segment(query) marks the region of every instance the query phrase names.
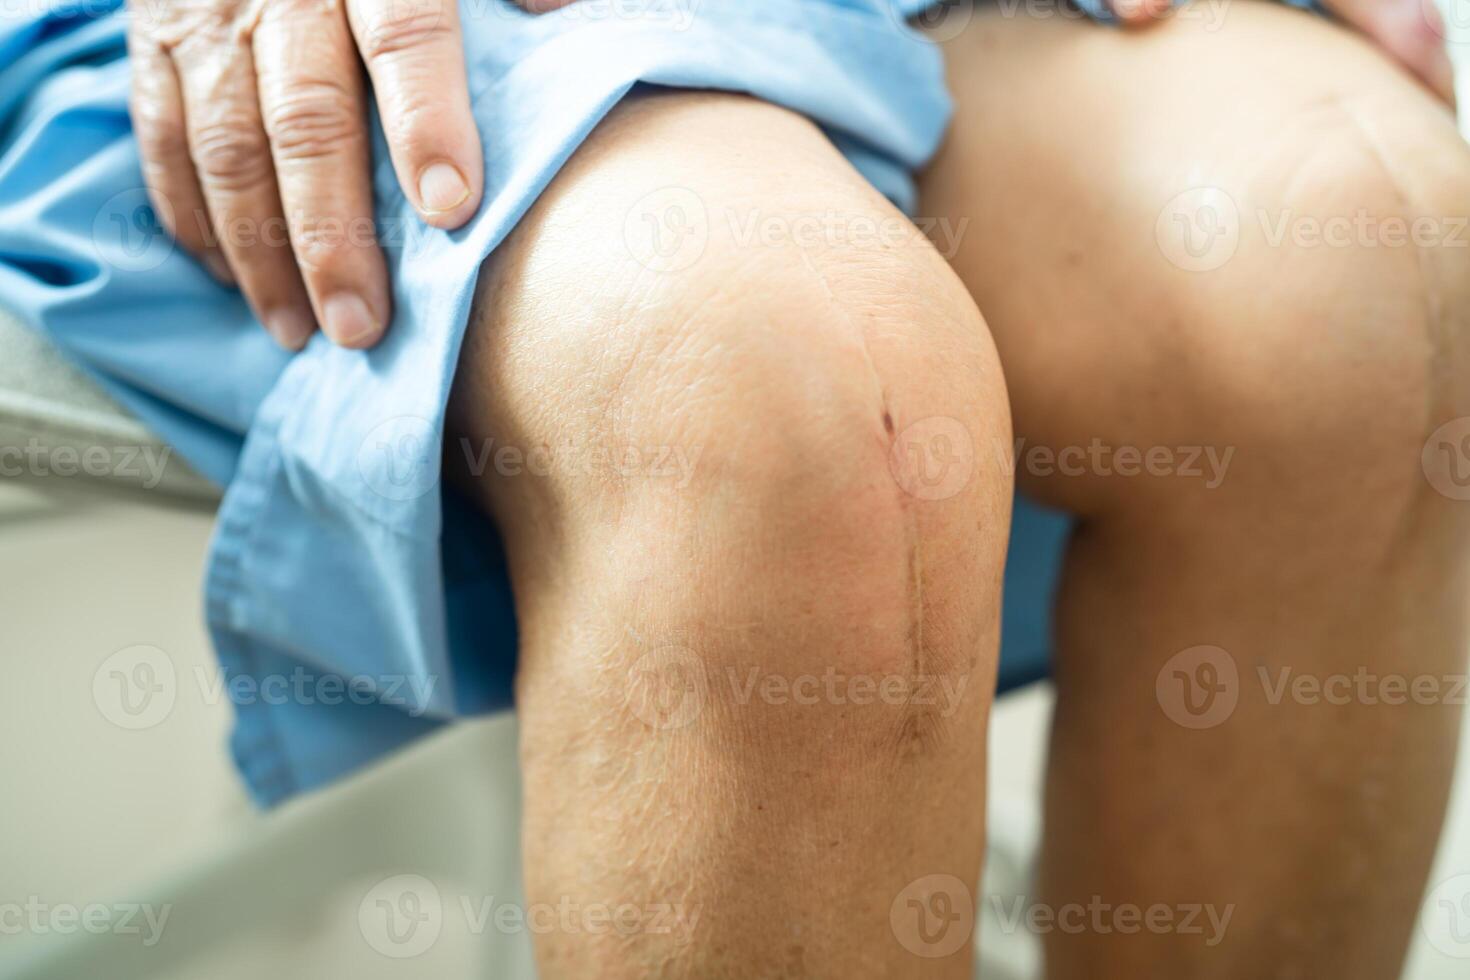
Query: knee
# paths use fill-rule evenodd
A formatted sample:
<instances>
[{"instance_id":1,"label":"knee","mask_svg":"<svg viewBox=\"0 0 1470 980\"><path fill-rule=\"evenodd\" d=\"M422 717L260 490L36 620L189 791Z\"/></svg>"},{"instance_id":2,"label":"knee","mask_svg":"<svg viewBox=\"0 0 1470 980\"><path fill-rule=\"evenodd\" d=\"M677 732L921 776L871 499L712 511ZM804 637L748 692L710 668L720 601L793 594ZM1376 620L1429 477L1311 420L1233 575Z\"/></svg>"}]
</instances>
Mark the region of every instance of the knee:
<instances>
[{"instance_id":1,"label":"knee","mask_svg":"<svg viewBox=\"0 0 1470 980\"><path fill-rule=\"evenodd\" d=\"M910 527L955 532L984 518L993 525L998 500L1005 496L1004 469L983 457L1008 442L1009 423L1002 378L972 303L950 284L917 281L911 264L827 256L821 269L776 256L744 256L713 280L693 277L661 287L661 296L618 326L619 340L598 350L598 367L581 374L552 449L568 453L545 486L567 523L607 527L614 519L674 530L681 523L740 527L743 542L778 540L851 549ZM841 279L848 272L864 281L861 293Z\"/></svg>"},{"instance_id":2,"label":"knee","mask_svg":"<svg viewBox=\"0 0 1470 980\"><path fill-rule=\"evenodd\" d=\"M854 241L854 229L902 228L902 216L862 183L808 124L743 104L736 111L756 114L702 136L708 121L696 103L671 103L615 122L613 133L634 131L642 148L667 124L678 143L653 165L642 150L603 150L595 176L574 169L524 227L533 235L504 253L482 278L480 310L461 371L474 386L457 392L459 429L542 452L542 474L523 480L488 472L486 492L512 552L558 553L565 569L591 561L614 571L595 584L602 601L634 611L645 635L671 637L726 664L776 647L818 673L838 661L910 671L916 659L974 660L993 624L1009 519L1010 412L995 352L978 311L942 259L922 239ZM760 179L722 144L774 129L805 171L801 179ZM698 237L695 253L671 263L649 258L650 235L677 225ZM575 241L556 229L561 214L578 215ZM798 625L812 642L793 640Z\"/></svg>"},{"instance_id":3,"label":"knee","mask_svg":"<svg viewBox=\"0 0 1470 980\"><path fill-rule=\"evenodd\" d=\"M1206 382L1195 389L1200 409L1187 414L1235 452L1234 481L1254 495L1265 489L1285 508L1294 502L1324 520L1363 521L1366 507L1396 521L1435 496L1420 462L1427 440L1440 425L1470 412L1470 152L1449 125L1427 118L1406 129L1400 117L1380 117L1378 106L1327 103L1312 108L1301 121L1301 136L1273 149L1273 174L1243 183L1233 202L1239 211L1239 246L1229 263L1185 301L1203 327L1198 353L1210 361Z\"/></svg>"},{"instance_id":4,"label":"knee","mask_svg":"<svg viewBox=\"0 0 1470 980\"><path fill-rule=\"evenodd\" d=\"M982 347L948 333L951 327L982 328L972 309L935 310L936 295L914 299L912 278L869 266L864 273L876 297L835 300L820 277L756 269L771 298L734 304L721 314L678 318L679 340L655 347L687 351L600 392L620 426L583 433L634 450L634 457L669 450L690 464L679 479L575 477L558 491L570 521L599 562L628 571L602 583L602 599L637 623L638 640L613 655L609 696L638 731L671 723L698 739L710 738L736 766L796 765L854 785L901 760L933 760L970 741L993 688L1000 594L1011 494L1004 467L987 464L986 452L1009 441L1008 413L998 370ZM677 706L669 719L659 713L673 691Z\"/></svg>"},{"instance_id":5,"label":"knee","mask_svg":"<svg viewBox=\"0 0 1470 980\"><path fill-rule=\"evenodd\" d=\"M623 634L602 636L577 663L608 682L585 689L588 710L606 712L634 730L713 739L735 765L763 768L774 758L855 780L898 758L929 758L969 740L991 694L1010 497L1007 470L993 454L1009 449L1009 418L1003 383L978 314L940 267L828 253L809 265L793 256L710 255L716 278L689 276L647 287L611 338L560 383L549 409L550 475L535 489L566 583L580 582L578 603L605 611Z\"/></svg>"},{"instance_id":6,"label":"knee","mask_svg":"<svg viewBox=\"0 0 1470 980\"><path fill-rule=\"evenodd\" d=\"M618 334L567 390L551 444L549 476L539 489L567 546L595 549L600 559L640 573L611 583L622 607L658 606L663 630L707 635L711 608L758 610L779 631L797 614L819 631L841 623L854 632L847 649L822 651L808 667L830 667L833 656L888 671L891 658L916 658L914 633L926 618L937 630L980 622L979 582L998 582L1008 522L1010 488L999 458L1009 444L1009 418L1001 376L973 305L941 277L926 282L911 264L827 254L812 266L780 256L741 256L711 281L692 276L660 287L657 298L618 326Z\"/></svg>"}]
</instances>

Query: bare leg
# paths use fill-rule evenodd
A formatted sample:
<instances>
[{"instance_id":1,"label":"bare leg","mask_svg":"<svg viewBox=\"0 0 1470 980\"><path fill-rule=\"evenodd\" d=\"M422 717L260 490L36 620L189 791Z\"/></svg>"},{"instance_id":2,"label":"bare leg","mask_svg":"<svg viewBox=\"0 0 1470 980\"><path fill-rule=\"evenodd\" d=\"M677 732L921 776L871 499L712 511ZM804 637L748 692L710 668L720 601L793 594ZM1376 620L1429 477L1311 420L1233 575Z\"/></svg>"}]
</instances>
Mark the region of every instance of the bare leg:
<instances>
[{"instance_id":1,"label":"bare leg","mask_svg":"<svg viewBox=\"0 0 1470 980\"><path fill-rule=\"evenodd\" d=\"M1319 20L1263 4L1232 4L1217 31L1199 9L1141 35L984 12L948 46L960 116L946 151L927 181L925 213L971 222L953 262L993 329L1012 395L1017 436L1033 447L1085 449L1067 468L1021 454L1021 486L1082 516L1060 596L1057 692L1040 901L1112 909L1047 931L1052 977L1387 978L1399 970L1442 820L1460 710L1443 703L1464 664L1468 503L1445 497L1421 470L1421 450L1436 427L1470 413L1470 257L1463 217L1470 213L1470 157L1447 115L1417 85L1357 40ZM1432 678L1437 695L1419 704L1384 677ZM1174 910L1166 925L1125 920L1128 906ZM1094 454L1093 445L1157 450L1153 459ZM1204 906L1192 932L1179 929L1183 906Z\"/></svg>"},{"instance_id":2,"label":"bare leg","mask_svg":"<svg viewBox=\"0 0 1470 980\"><path fill-rule=\"evenodd\" d=\"M480 295L452 409L461 436L526 453L527 468L484 477L476 487L506 538L523 638L518 689L526 796L525 860L529 901L625 911L622 923L554 930L536 938L543 977L966 977L971 969L968 903L983 852L984 726L992 693L1010 484L995 471L929 452L1009 440L1007 400L988 333L957 279L927 242L870 251L833 242L814 249L739 237L753 219L786 223L834 212L885 222L898 219L807 121L748 99L670 94L626 103L595 135L482 274ZM663 253L639 253L647 230L666 235Z\"/></svg>"}]
</instances>

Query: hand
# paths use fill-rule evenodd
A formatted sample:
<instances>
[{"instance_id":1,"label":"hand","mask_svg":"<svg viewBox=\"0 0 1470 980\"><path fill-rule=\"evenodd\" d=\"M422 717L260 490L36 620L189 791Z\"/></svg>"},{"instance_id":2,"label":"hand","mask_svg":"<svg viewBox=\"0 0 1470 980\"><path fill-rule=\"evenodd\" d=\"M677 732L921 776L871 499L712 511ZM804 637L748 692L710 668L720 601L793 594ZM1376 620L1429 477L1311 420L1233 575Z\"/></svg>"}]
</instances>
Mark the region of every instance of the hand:
<instances>
[{"instance_id":1,"label":"hand","mask_svg":"<svg viewBox=\"0 0 1470 980\"><path fill-rule=\"evenodd\" d=\"M1455 106L1453 67L1445 48L1445 26L1433 0L1321 0L1324 7L1345 22L1363 33L1414 74L1448 105ZM1111 6L1115 14L1127 26L1142 26L1166 17L1172 8L1169 0L1112 0Z\"/></svg>"},{"instance_id":2,"label":"hand","mask_svg":"<svg viewBox=\"0 0 1470 980\"><path fill-rule=\"evenodd\" d=\"M131 111L149 194L162 223L222 281L237 282L260 321L284 348L299 350L320 325L329 338L344 347L367 348L379 342L391 313L386 267L374 230L363 64L370 76L398 182L425 222L445 230L462 226L479 206L483 183L482 152L469 101L456 0L130 0L129 50L133 73Z\"/></svg>"}]
</instances>

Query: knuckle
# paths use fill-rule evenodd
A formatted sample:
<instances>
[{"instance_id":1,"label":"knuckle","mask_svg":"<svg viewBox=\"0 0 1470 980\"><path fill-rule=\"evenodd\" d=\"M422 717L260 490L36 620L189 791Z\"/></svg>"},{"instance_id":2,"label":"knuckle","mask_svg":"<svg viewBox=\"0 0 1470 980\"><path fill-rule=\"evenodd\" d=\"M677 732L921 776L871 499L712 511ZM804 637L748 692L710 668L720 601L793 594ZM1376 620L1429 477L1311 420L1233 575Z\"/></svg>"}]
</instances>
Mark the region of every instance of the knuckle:
<instances>
[{"instance_id":1,"label":"knuckle","mask_svg":"<svg viewBox=\"0 0 1470 980\"><path fill-rule=\"evenodd\" d=\"M319 213L299 218L293 225L292 243L297 261L309 282L340 282L350 279L358 250L373 244L370 220Z\"/></svg>"},{"instance_id":2,"label":"knuckle","mask_svg":"<svg viewBox=\"0 0 1470 980\"><path fill-rule=\"evenodd\" d=\"M244 118L222 116L201 123L193 131L191 141L192 154L201 182L210 187L227 191L252 187L269 178L272 172L270 153L262 134Z\"/></svg>"},{"instance_id":3,"label":"knuckle","mask_svg":"<svg viewBox=\"0 0 1470 980\"><path fill-rule=\"evenodd\" d=\"M262 13L263 18L282 20L298 19L309 20L326 15L335 16L341 12L334 0L274 0Z\"/></svg>"},{"instance_id":4,"label":"knuckle","mask_svg":"<svg viewBox=\"0 0 1470 980\"><path fill-rule=\"evenodd\" d=\"M163 49L185 63L196 63L214 59L223 51L235 53L244 51L242 30L236 19L237 15L233 5L202 4L197 6L188 4L184 10L171 9L154 17L151 23L139 27ZM163 2L153 6L169 7Z\"/></svg>"},{"instance_id":5,"label":"knuckle","mask_svg":"<svg viewBox=\"0 0 1470 980\"><path fill-rule=\"evenodd\" d=\"M362 139L364 122L352 96L342 85L332 82L310 81L295 84L265 111L265 127L275 151L283 157L294 159L307 159L334 154Z\"/></svg>"},{"instance_id":6,"label":"knuckle","mask_svg":"<svg viewBox=\"0 0 1470 980\"><path fill-rule=\"evenodd\" d=\"M387 58L417 48L433 45L448 38L452 32L451 24L441 5L433 0L415 0L409 3L389 4L364 24L359 43L364 58L369 61Z\"/></svg>"},{"instance_id":7,"label":"knuckle","mask_svg":"<svg viewBox=\"0 0 1470 980\"><path fill-rule=\"evenodd\" d=\"M392 145L399 147L408 158L419 158L434 152L434 148L442 144L445 134L466 125L473 126L472 120L457 127L449 121L454 119L454 112L441 92L425 93L413 91L384 92L379 98L383 128Z\"/></svg>"},{"instance_id":8,"label":"knuckle","mask_svg":"<svg viewBox=\"0 0 1470 980\"><path fill-rule=\"evenodd\" d=\"M187 152L187 134L181 117L144 93L138 93L130 101L130 111L141 156L145 159L176 159Z\"/></svg>"},{"instance_id":9,"label":"knuckle","mask_svg":"<svg viewBox=\"0 0 1470 980\"><path fill-rule=\"evenodd\" d=\"M146 39L157 43L161 50L166 51L174 47L191 33L186 27L200 27L207 18L195 11L182 9L178 6L151 0L129 0L126 8L130 38L134 40Z\"/></svg>"}]
</instances>

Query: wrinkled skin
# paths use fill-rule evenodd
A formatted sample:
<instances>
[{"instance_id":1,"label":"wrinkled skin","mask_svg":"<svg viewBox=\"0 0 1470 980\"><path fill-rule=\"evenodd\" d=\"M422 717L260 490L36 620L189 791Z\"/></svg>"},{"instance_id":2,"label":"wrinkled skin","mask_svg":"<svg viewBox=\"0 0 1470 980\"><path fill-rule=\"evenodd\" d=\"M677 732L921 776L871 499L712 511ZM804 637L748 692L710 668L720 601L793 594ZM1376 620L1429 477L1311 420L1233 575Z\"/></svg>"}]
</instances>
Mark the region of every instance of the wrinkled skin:
<instances>
[{"instance_id":1,"label":"wrinkled skin","mask_svg":"<svg viewBox=\"0 0 1470 980\"><path fill-rule=\"evenodd\" d=\"M479 205L483 178L483 158L468 98L457 8L445 0L191 0L176 2L141 0L133 6L129 44L134 73L132 110L146 180L163 223L222 280L237 282L257 315L281 345L297 350L320 325L335 342L354 348L376 344L391 316L385 264L373 232L364 64L372 82L398 179L425 222L447 230L463 225Z\"/></svg>"}]
</instances>

